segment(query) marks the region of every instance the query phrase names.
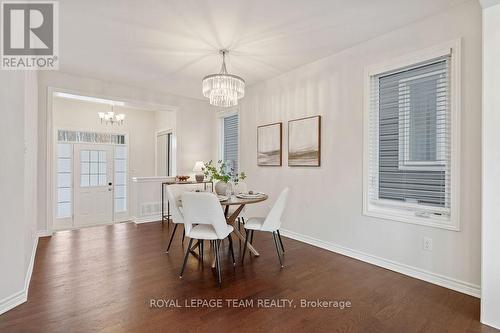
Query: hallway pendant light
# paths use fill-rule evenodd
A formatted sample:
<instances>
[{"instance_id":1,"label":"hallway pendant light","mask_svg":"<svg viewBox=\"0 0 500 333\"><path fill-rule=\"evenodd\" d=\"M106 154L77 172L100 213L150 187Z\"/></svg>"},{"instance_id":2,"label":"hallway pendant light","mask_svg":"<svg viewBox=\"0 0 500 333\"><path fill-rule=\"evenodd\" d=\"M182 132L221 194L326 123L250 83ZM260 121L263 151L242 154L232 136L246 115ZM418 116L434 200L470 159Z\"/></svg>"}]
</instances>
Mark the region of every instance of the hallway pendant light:
<instances>
[{"instance_id":1,"label":"hallway pendant light","mask_svg":"<svg viewBox=\"0 0 500 333\"><path fill-rule=\"evenodd\" d=\"M113 124L123 125L125 117L125 114L115 114L113 109L113 105L111 105L111 111L107 112L108 113L102 112L98 112L98 116L101 122L101 124L105 123L107 126L108 124L115 125Z\"/></svg>"},{"instance_id":2,"label":"hallway pendant light","mask_svg":"<svg viewBox=\"0 0 500 333\"><path fill-rule=\"evenodd\" d=\"M240 77L227 72L225 61L225 57L228 52L229 51L224 49L219 51L222 56L222 64L220 73L216 74L212 74L204 77L202 81L202 88L203 96L208 98L211 105L222 107L230 107L238 104L238 100L244 97L245 81Z\"/></svg>"}]
</instances>

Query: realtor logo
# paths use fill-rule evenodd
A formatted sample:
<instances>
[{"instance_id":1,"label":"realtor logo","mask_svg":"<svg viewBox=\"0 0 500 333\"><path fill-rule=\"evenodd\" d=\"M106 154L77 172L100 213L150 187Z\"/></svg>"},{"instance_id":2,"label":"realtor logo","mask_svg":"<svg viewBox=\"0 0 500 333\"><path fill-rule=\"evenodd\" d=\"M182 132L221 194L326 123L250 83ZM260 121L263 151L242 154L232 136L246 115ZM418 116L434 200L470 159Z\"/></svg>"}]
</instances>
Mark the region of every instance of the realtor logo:
<instances>
[{"instance_id":1,"label":"realtor logo","mask_svg":"<svg viewBox=\"0 0 500 333\"><path fill-rule=\"evenodd\" d=\"M5 1L1 3L2 30L1 35L2 38L1 43L2 48L1 57L1 68L12 70L18 69L27 70L47 70L58 69L58 3L55 1L23 2Z\"/></svg>"}]
</instances>

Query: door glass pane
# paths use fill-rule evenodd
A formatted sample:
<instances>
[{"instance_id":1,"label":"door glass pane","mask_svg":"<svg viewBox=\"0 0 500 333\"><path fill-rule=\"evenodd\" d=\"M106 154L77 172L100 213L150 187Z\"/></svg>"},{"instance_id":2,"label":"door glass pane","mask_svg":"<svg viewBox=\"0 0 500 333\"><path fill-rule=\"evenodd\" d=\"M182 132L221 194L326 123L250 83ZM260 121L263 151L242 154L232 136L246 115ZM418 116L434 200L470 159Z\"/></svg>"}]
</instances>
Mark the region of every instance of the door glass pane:
<instances>
[{"instance_id":1,"label":"door glass pane","mask_svg":"<svg viewBox=\"0 0 500 333\"><path fill-rule=\"evenodd\" d=\"M99 186L105 186L107 185L106 174L99 174L98 176L98 180Z\"/></svg>"},{"instance_id":2,"label":"door glass pane","mask_svg":"<svg viewBox=\"0 0 500 333\"><path fill-rule=\"evenodd\" d=\"M81 187L86 187L90 186L90 177L91 176L82 174L81 177Z\"/></svg>"},{"instance_id":3,"label":"door glass pane","mask_svg":"<svg viewBox=\"0 0 500 333\"><path fill-rule=\"evenodd\" d=\"M91 174L90 177L90 184L91 188L93 186L98 186L98 175L96 174Z\"/></svg>"},{"instance_id":4,"label":"door glass pane","mask_svg":"<svg viewBox=\"0 0 500 333\"><path fill-rule=\"evenodd\" d=\"M81 161L83 161L88 162L90 159L90 154L89 156L90 152L87 150L82 150L80 154L81 156Z\"/></svg>"},{"instance_id":5,"label":"door glass pane","mask_svg":"<svg viewBox=\"0 0 500 333\"><path fill-rule=\"evenodd\" d=\"M127 151L126 146L115 146L114 163L114 202L115 208L114 206L115 213L122 213L127 212Z\"/></svg>"},{"instance_id":6,"label":"door glass pane","mask_svg":"<svg viewBox=\"0 0 500 333\"><path fill-rule=\"evenodd\" d=\"M96 162L91 162L90 165L90 174L98 174L98 163Z\"/></svg>"},{"instance_id":7,"label":"door glass pane","mask_svg":"<svg viewBox=\"0 0 500 333\"><path fill-rule=\"evenodd\" d=\"M72 213L72 208L71 203L58 203L57 208L57 214L58 218L71 217Z\"/></svg>"},{"instance_id":8,"label":"door glass pane","mask_svg":"<svg viewBox=\"0 0 500 333\"><path fill-rule=\"evenodd\" d=\"M106 174L107 172L107 163L105 162L101 162L99 163L98 172L100 174Z\"/></svg>"},{"instance_id":9,"label":"door glass pane","mask_svg":"<svg viewBox=\"0 0 500 333\"><path fill-rule=\"evenodd\" d=\"M81 174L90 174L90 164L87 162L82 162L81 165L81 171L80 169Z\"/></svg>"},{"instance_id":10,"label":"door glass pane","mask_svg":"<svg viewBox=\"0 0 500 333\"><path fill-rule=\"evenodd\" d=\"M59 173L58 176L58 187L71 187L71 174L69 173Z\"/></svg>"},{"instance_id":11,"label":"door glass pane","mask_svg":"<svg viewBox=\"0 0 500 333\"><path fill-rule=\"evenodd\" d=\"M127 146L116 146L115 149L115 158L118 159L125 159L127 158L126 147Z\"/></svg>"},{"instance_id":12,"label":"door glass pane","mask_svg":"<svg viewBox=\"0 0 500 333\"><path fill-rule=\"evenodd\" d=\"M115 173L115 185L126 185L126 174L123 172L119 172Z\"/></svg>"},{"instance_id":13,"label":"door glass pane","mask_svg":"<svg viewBox=\"0 0 500 333\"><path fill-rule=\"evenodd\" d=\"M94 186L107 186L107 155L106 151L102 150L90 150L81 155L88 160L81 160L81 187Z\"/></svg>"},{"instance_id":14,"label":"door glass pane","mask_svg":"<svg viewBox=\"0 0 500 333\"><path fill-rule=\"evenodd\" d=\"M71 200L71 189L69 188L59 188L58 191L58 201L59 203L66 202L70 202Z\"/></svg>"},{"instance_id":15,"label":"door glass pane","mask_svg":"<svg viewBox=\"0 0 500 333\"><path fill-rule=\"evenodd\" d=\"M99 161L101 162L105 161L104 162L106 161L106 152L104 151L99 151Z\"/></svg>"},{"instance_id":16,"label":"door glass pane","mask_svg":"<svg viewBox=\"0 0 500 333\"><path fill-rule=\"evenodd\" d=\"M115 185L115 197L118 198L124 198L126 195L126 187L121 185L117 185L116 187Z\"/></svg>"},{"instance_id":17,"label":"door glass pane","mask_svg":"<svg viewBox=\"0 0 500 333\"><path fill-rule=\"evenodd\" d=\"M126 160L115 159L115 172L125 172L126 170Z\"/></svg>"},{"instance_id":18,"label":"door glass pane","mask_svg":"<svg viewBox=\"0 0 500 333\"><path fill-rule=\"evenodd\" d=\"M59 158L57 162L58 162L58 172L64 172L66 173L71 172L71 160L68 158Z\"/></svg>"},{"instance_id":19,"label":"door glass pane","mask_svg":"<svg viewBox=\"0 0 500 333\"><path fill-rule=\"evenodd\" d=\"M61 144L61 143L57 145L57 152L58 158L71 158L72 148L71 144Z\"/></svg>"},{"instance_id":20,"label":"door glass pane","mask_svg":"<svg viewBox=\"0 0 500 333\"><path fill-rule=\"evenodd\" d=\"M126 210L126 199L124 198L118 198L116 199L115 200L115 212L125 212Z\"/></svg>"},{"instance_id":21,"label":"door glass pane","mask_svg":"<svg viewBox=\"0 0 500 333\"><path fill-rule=\"evenodd\" d=\"M72 172L73 148L72 144L66 143L57 143L57 182L56 186L57 200L56 213L58 218L64 218L71 217L72 213L72 208L71 204L72 198Z\"/></svg>"}]
</instances>

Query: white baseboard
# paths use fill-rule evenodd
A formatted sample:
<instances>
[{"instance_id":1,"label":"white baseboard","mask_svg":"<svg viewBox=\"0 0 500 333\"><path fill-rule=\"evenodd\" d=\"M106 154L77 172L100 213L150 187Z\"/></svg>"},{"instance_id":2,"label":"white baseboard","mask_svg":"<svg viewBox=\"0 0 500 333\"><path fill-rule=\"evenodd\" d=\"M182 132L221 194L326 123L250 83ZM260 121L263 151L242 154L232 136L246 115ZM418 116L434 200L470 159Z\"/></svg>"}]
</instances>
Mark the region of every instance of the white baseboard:
<instances>
[{"instance_id":1,"label":"white baseboard","mask_svg":"<svg viewBox=\"0 0 500 333\"><path fill-rule=\"evenodd\" d=\"M38 242L39 236L37 235L34 242L32 250L30 262L25 278L23 290L16 293L1 300L0 301L0 315L27 301L29 286L33 270L36 253Z\"/></svg>"},{"instance_id":2,"label":"white baseboard","mask_svg":"<svg viewBox=\"0 0 500 333\"><path fill-rule=\"evenodd\" d=\"M27 301L27 296L26 292L23 290L14 294L1 300L0 301L0 315L10 310Z\"/></svg>"},{"instance_id":3,"label":"white baseboard","mask_svg":"<svg viewBox=\"0 0 500 333\"><path fill-rule=\"evenodd\" d=\"M156 215L146 216L141 217L137 217L133 216L131 220L136 224L148 223L153 222L158 222L162 220L161 214Z\"/></svg>"},{"instance_id":4,"label":"white baseboard","mask_svg":"<svg viewBox=\"0 0 500 333\"><path fill-rule=\"evenodd\" d=\"M280 231L283 236L334 252L384 268L412 277L453 290L472 296L480 298L481 290L479 285L474 284L449 277L411 266L386 259L366 253L329 242L327 242L308 236L299 234L290 230L281 229Z\"/></svg>"},{"instance_id":5,"label":"white baseboard","mask_svg":"<svg viewBox=\"0 0 500 333\"><path fill-rule=\"evenodd\" d=\"M39 236L36 236L32 250L30 261L30 262L27 273L25 279L24 289L26 294L27 299L29 287L32 275L36 254L38 244L39 240Z\"/></svg>"},{"instance_id":6,"label":"white baseboard","mask_svg":"<svg viewBox=\"0 0 500 333\"><path fill-rule=\"evenodd\" d=\"M48 230L41 230L37 232L37 236L38 238L42 237L46 237L54 235L53 234L53 232Z\"/></svg>"}]
</instances>

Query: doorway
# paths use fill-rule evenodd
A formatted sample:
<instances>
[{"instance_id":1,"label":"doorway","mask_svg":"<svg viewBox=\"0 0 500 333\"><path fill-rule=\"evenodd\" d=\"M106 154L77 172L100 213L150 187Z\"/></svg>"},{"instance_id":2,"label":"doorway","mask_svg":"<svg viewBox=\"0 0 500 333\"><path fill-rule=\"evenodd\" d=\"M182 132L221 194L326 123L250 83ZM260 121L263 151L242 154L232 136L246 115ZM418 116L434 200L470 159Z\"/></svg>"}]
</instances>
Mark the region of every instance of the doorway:
<instances>
[{"instance_id":1,"label":"doorway","mask_svg":"<svg viewBox=\"0 0 500 333\"><path fill-rule=\"evenodd\" d=\"M162 175L174 175L176 171L176 144L175 133L177 108L134 101L122 101L104 96L91 96L61 89L48 88L48 135L54 139L48 141L47 151L50 157L47 164L47 177L49 187L47 191L47 210L48 230L53 231L73 229L95 225L127 222L143 209L135 195L133 179L150 178L159 170ZM107 121L111 114L125 115L120 121ZM157 161L157 152L161 155Z\"/></svg>"},{"instance_id":2,"label":"doorway","mask_svg":"<svg viewBox=\"0 0 500 333\"><path fill-rule=\"evenodd\" d=\"M165 177L172 176L172 164L173 158L172 159L173 143L173 135L172 131L164 131L157 132L156 139L156 176Z\"/></svg>"},{"instance_id":3,"label":"doorway","mask_svg":"<svg viewBox=\"0 0 500 333\"><path fill-rule=\"evenodd\" d=\"M78 228L86 226L115 223L128 220L128 137L124 134L96 133L84 131L60 130L57 133L56 169L55 184L56 198L54 228L58 230Z\"/></svg>"}]
</instances>

